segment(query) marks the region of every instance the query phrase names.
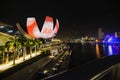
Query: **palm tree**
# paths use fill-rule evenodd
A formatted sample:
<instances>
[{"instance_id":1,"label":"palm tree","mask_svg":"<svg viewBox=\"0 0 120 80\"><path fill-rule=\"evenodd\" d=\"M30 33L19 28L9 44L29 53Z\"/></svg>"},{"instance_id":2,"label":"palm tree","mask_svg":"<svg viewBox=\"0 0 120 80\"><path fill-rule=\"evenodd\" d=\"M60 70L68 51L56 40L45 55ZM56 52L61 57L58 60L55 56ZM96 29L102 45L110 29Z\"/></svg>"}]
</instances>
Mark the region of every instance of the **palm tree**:
<instances>
[{"instance_id":1,"label":"palm tree","mask_svg":"<svg viewBox=\"0 0 120 80\"><path fill-rule=\"evenodd\" d=\"M40 46L42 43L43 42L39 39L36 39L35 42L35 52L37 56L37 52L40 52Z\"/></svg>"},{"instance_id":2,"label":"palm tree","mask_svg":"<svg viewBox=\"0 0 120 80\"><path fill-rule=\"evenodd\" d=\"M34 40L35 48L35 53L37 56L37 50L39 43L38 45L37 39Z\"/></svg>"},{"instance_id":3,"label":"palm tree","mask_svg":"<svg viewBox=\"0 0 120 80\"><path fill-rule=\"evenodd\" d=\"M27 40L25 39L24 38L22 42L23 52L23 61L25 61L25 58L27 53L26 48L28 44L27 45Z\"/></svg>"},{"instance_id":4,"label":"palm tree","mask_svg":"<svg viewBox=\"0 0 120 80\"><path fill-rule=\"evenodd\" d=\"M5 46L0 46L0 56L2 56L2 65L4 63L5 59L5 53L4 55Z\"/></svg>"},{"instance_id":5,"label":"palm tree","mask_svg":"<svg viewBox=\"0 0 120 80\"><path fill-rule=\"evenodd\" d=\"M22 50L23 61L25 61L25 58L27 53L26 48L28 45L28 41L25 39L19 38L17 41L17 45L19 50L22 49L23 51ZM18 55L20 52L21 51L18 51Z\"/></svg>"},{"instance_id":6,"label":"palm tree","mask_svg":"<svg viewBox=\"0 0 120 80\"><path fill-rule=\"evenodd\" d=\"M16 47L17 59L19 59L20 54L20 50L22 47L22 43L18 38L15 42L16 46L15 49Z\"/></svg>"},{"instance_id":7,"label":"palm tree","mask_svg":"<svg viewBox=\"0 0 120 80\"><path fill-rule=\"evenodd\" d=\"M5 47L6 57L6 61L4 62L8 63L9 61L9 51L10 53L9 49L10 51L11 41L9 41L5 43Z\"/></svg>"},{"instance_id":8,"label":"palm tree","mask_svg":"<svg viewBox=\"0 0 120 80\"><path fill-rule=\"evenodd\" d=\"M42 43L43 44L44 43L41 38L36 40L36 44L38 49L39 54L40 52Z\"/></svg>"},{"instance_id":9,"label":"palm tree","mask_svg":"<svg viewBox=\"0 0 120 80\"><path fill-rule=\"evenodd\" d=\"M30 59L32 56L32 49L35 44L33 40L28 40L28 45L30 48Z\"/></svg>"},{"instance_id":10,"label":"palm tree","mask_svg":"<svg viewBox=\"0 0 120 80\"><path fill-rule=\"evenodd\" d=\"M21 43L18 41L18 37L15 36L15 38L10 40L12 40L6 43L6 47L8 47L9 48L9 51L8 51L8 49L7 49L7 52L12 52L14 54L12 56L13 57L13 65L15 65L15 59L16 59L16 57L19 58L19 52L18 50L21 45ZM7 54L8 55L8 54ZM7 57L8 57L8 56ZM8 58L9 59L9 58Z\"/></svg>"},{"instance_id":11,"label":"palm tree","mask_svg":"<svg viewBox=\"0 0 120 80\"><path fill-rule=\"evenodd\" d=\"M17 59L19 59L20 51L21 47L22 49L22 44L20 40L16 37L15 38L13 41L14 47L14 54L13 59L13 63L15 66L15 60L17 56Z\"/></svg>"}]
</instances>

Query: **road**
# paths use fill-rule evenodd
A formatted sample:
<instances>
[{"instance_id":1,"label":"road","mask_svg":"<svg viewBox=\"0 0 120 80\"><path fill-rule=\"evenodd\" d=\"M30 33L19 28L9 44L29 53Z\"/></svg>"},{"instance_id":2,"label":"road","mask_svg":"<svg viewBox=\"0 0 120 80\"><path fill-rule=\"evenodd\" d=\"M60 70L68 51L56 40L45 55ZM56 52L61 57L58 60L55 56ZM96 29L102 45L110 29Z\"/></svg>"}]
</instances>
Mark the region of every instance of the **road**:
<instances>
[{"instance_id":1,"label":"road","mask_svg":"<svg viewBox=\"0 0 120 80\"><path fill-rule=\"evenodd\" d=\"M43 67L43 69L44 73L49 74L49 75L54 74L63 70L65 70L65 67L67 70L68 58L69 55L71 53L66 50L64 51L56 56L57 57L53 58L53 60L49 63ZM65 65L65 66L62 65L66 64Z\"/></svg>"},{"instance_id":2,"label":"road","mask_svg":"<svg viewBox=\"0 0 120 80\"><path fill-rule=\"evenodd\" d=\"M37 77L34 78L34 80L39 80L47 76L51 76L52 75L63 71L68 69L69 60L70 54L71 56L71 51L70 51L66 49L64 50L62 50L64 51L60 53L53 58L49 63L44 66L39 70L38 71L36 75Z\"/></svg>"}]
</instances>

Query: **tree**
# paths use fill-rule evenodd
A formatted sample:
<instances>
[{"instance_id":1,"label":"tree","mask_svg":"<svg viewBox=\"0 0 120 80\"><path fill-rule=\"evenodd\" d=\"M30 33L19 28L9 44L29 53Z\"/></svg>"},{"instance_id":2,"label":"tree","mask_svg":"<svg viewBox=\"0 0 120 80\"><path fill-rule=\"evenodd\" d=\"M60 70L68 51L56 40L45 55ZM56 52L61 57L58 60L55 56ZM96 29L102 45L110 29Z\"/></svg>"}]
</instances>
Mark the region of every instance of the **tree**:
<instances>
[{"instance_id":1,"label":"tree","mask_svg":"<svg viewBox=\"0 0 120 80\"><path fill-rule=\"evenodd\" d=\"M37 42L39 45L39 51L40 53L41 45L45 44L45 43L44 39L41 38L37 40Z\"/></svg>"},{"instance_id":2,"label":"tree","mask_svg":"<svg viewBox=\"0 0 120 80\"><path fill-rule=\"evenodd\" d=\"M6 57L6 61L4 62L8 63L9 61L9 56L10 50L9 52L10 48L11 44L12 46L12 41L9 41L5 43L5 47Z\"/></svg>"},{"instance_id":3,"label":"tree","mask_svg":"<svg viewBox=\"0 0 120 80\"><path fill-rule=\"evenodd\" d=\"M5 54L4 49L5 51L5 46L0 46L0 56L2 56L2 65L5 61Z\"/></svg>"},{"instance_id":4,"label":"tree","mask_svg":"<svg viewBox=\"0 0 120 80\"><path fill-rule=\"evenodd\" d=\"M16 36L15 39L12 41L14 45L14 51L13 62L14 66L15 64L15 60L16 58L19 59L20 51L20 50L22 47L22 45L20 41Z\"/></svg>"},{"instance_id":5,"label":"tree","mask_svg":"<svg viewBox=\"0 0 120 80\"><path fill-rule=\"evenodd\" d=\"M28 39L27 41L27 45L30 49L30 59L32 56L32 51L33 47L35 44L33 40L32 39Z\"/></svg>"},{"instance_id":6,"label":"tree","mask_svg":"<svg viewBox=\"0 0 120 80\"><path fill-rule=\"evenodd\" d=\"M28 44L27 45L27 40L25 39L24 38L22 42L23 52L23 61L25 61L25 59L27 52L26 48Z\"/></svg>"}]
</instances>

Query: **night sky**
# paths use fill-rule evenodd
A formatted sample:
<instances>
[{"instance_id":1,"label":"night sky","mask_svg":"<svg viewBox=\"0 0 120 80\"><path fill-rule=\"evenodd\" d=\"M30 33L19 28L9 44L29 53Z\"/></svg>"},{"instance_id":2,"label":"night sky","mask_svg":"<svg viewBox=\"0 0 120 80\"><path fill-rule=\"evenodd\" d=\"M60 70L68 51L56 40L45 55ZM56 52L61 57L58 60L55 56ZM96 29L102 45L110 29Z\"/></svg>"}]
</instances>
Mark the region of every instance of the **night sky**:
<instances>
[{"instance_id":1,"label":"night sky","mask_svg":"<svg viewBox=\"0 0 120 80\"><path fill-rule=\"evenodd\" d=\"M27 17L36 17L37 21L40 22L46 15L56 18L58 18L60 26L60 28L57 36L68 37L79 37L87 35L90 36L97 36L97 30L99 27L103 28L103 30L106 34L109 33L114 33L115 31L120 32L120 5L115 3L99 3L101 2L93 3L82 3L78 1L75 2L71 0L68 2L66 0L62 1L52 1L50 0L46 1L44 0L44 2L39 0L23 0L17 1L13 0L3 0L0 6L0 21L3 22L8 23L15 26L16 22L18 22L25 26L25 22Z\"/></svg>"}]
</instances>

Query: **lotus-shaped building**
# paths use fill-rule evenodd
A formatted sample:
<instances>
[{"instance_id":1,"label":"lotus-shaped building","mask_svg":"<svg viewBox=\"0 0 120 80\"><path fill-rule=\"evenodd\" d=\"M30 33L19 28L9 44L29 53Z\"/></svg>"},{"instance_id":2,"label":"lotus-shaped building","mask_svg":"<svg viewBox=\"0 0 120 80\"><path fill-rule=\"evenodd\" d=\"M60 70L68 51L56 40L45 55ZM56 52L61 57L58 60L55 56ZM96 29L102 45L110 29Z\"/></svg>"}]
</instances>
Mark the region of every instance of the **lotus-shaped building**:
<instances>
[{"instance_id":1,"label":"lotus-shaped building","mask_svg":"<svg viewBox=\"0 0 120 80\"><path fill-rule=\"evenodd\" d=\"M46 16L46 17L41 30L39 28L35 18L33 17L31 17L27 18L26 29L27 27L27 32L25 32L22 28L19 23L16 24L18 29L19 29L19 30L25 37L30 39L35 38L42 38L46 39L55 37L57 33L59 28L59 24L58 19L55 20L55 24L54 25L53 18L49 16Z\"/></svg>"}]
</instances>

